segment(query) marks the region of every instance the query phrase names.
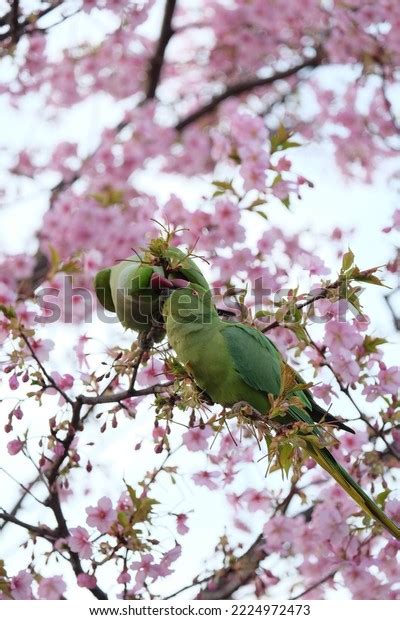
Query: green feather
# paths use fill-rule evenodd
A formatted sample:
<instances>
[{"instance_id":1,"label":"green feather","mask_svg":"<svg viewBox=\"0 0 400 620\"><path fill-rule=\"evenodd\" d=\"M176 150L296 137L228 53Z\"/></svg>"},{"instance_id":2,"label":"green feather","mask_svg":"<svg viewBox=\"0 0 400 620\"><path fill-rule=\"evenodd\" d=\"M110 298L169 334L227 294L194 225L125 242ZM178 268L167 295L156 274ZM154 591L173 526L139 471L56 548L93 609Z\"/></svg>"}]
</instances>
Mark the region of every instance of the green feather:
<instances>
[{"instance_id":1,"label":"green feather","mask_svg":"<svg viewBox=\"0 0 400 620\"><path fill-rule=\"evenodd\" d=\"M111 269L107 268L100 271L96 274L95 279L94 285L97 298L101 305L111 312L116 312L112 296L110 285L110 279Z\"/></svg>"}]
</instances>

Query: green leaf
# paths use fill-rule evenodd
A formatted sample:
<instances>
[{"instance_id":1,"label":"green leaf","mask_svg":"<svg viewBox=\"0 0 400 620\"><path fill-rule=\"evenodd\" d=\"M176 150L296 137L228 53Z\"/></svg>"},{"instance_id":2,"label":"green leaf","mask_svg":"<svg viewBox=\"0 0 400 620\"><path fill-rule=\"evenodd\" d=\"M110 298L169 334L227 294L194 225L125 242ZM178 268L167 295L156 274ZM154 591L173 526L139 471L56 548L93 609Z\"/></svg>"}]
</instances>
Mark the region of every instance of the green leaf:
<instances>
[{"instance_id":1,"label":"green leaf","mask_svg":"<svg viewBox=\"0 0 400 620\"><path fill-rule=\"evenodd\" d=\"M349 248L348 252L345 253L342 260L342 272L346 272L350 270L350 269L354 264L354 256L353 252Z\"/></svg>"},{"instance_id":2,"label":"green leaf","mask_svg":"<svg viewBox=\"0 0 400 620\"><path fill-rule=\"evenodd\" d=\"M380 286L387 288L391 288L390 287L384 284L381 279L376 276L377 275L369 274L362 274L358 275L352 277L355 281L362 282L375 285Z\"/></svg>"},{"instance_id":3,"label":"green leaf","mask_svg":"<svg viewBox=\"0 0 400 620\"><path fill-rule=\"evenodd\" d=\"M233 191L232 181L213 181L212 184L213 185L219 189L217 190L222 190L223 192L228 191L228 190Z\"/></svg>"},{"instance_id":4,"label":"green leaf","mask_svg":"<svg viewBox=\"0 0 400 620\"><path fill-rule=\"evenodd\" d=\"M50 251L50 261L52 269L53 270L58 270L61 260L60 256L58 252L54 246L50 245L49 247Z\"/></svg>"},{"instance_id":5,"label":"green leaf","mask_svg":"<svg viewBox=\"0 0 400 620\"><path fill-rule=\"evenodd\" d=\"M285 442L279 449L278 459L281 467L287 477L291 466L293 458L294 448L291 444Z\"/></svg>"},{"instance_id":6,"label":"green leaf","mask_svg":"<svg viewBox=\"0 0 400 620\"><path fill-rule=\"evenodd\" d=\"M294 132L289 131L282 125L280 125L277 130L270 138L271 150L271 154L280 151L286 150L290 148L295 148L301 146L301 144L290 139Z\"/></svg>"},{"instance_id":7,"label":"green leaf","mask_svg":"<svg viewBox=\"0 0 400 620\"><path fill-rule=\"evenodd\" d=\"M118 522L125 528L129 527L130 525L129 517L127 513L122 511L120 511L117 516Z\"/></svg>"},{"instance_id":8,"label":"green leaf","mask_svg":"<svg viewBox=\"0 0 400 620\"><path fill-rule=\"evenodd\" d=\"M259 318L266 317L266 316L270 317L274 314L270 311L264 310L260 310L255 313L255 318Z\"/></svg>"},{"instance_id":9,"label":"green leaf","mask_svg":"<svg viewBox=\"0 0 400 620\"><path fill-rule=\"evenodd\" d=\"M132 486L131 486L128 484L126 484L127 490L131 500L134 506L136 506L137 500L137 496L135 491Z\"/></svg>"},{"instance_id":10,"label":"green leaf","mask_svg":"<svg viewBox=\"0 0 400 620\"><path fill-rule=\"evenodd\" d=\"M388 342L385 338L381 338L377 337L375 338L369 335L366 335L363 342L363 347L367 354L375 353L380 345L386 344Z\"/></svg>"},{"instance_id":11,"label":"green leaf","mask_svg":"<svg viewBox=\"0 0 400 620\"><path fill-rule=\"evenodd\" d=\"M247 208L247 210L253 210L255 207L266 204L267 202L267 200L263 198L256 198Z\"/></svg>"},{"instance_id":12,"label":"green leaf","mask_svg":"<svg viewBox=\"0 0 400 620\"><path fill-rule=\"evenodd\" d=\"M271 185L271 187L273 187L282 181L282 176L279 172L274 179Z\"/></svg>"},{"instance_id":13,"label":"green leaf","mask_svg":"<svg viewBox=\"0 0 400 620\"><path fill-rule=\"evenodd\" d=\"M0 312L2 312L6 318L10 320L17 317L15 316L17 316L14 309L10 306L7 306L3 304L0 304Z\"/></svg>"},{"instance_id":14,"label":"green leaf","mask_svg":"<svg viewBox=\"0 0 400 620\"><path fill-rule=\"evenodd\" d=\"M375 500L378 505L383 509L384 509L386 501L391 491L389 488L386 488L376 496Z\"/></svg>"},{"instance_id":15,"label":"green leaf","mask_svg":"<svg viewBox=\"0 0 400 620\"><path fill-rule=\"evenodd\" d=\"M136 506L136 510L133 515L132 523L135 524L143 522L150 521L150 515L152 511L154 505L158 504L158 501L147 497L141 497L137 502Z\"/></svg>"}]
</instances>

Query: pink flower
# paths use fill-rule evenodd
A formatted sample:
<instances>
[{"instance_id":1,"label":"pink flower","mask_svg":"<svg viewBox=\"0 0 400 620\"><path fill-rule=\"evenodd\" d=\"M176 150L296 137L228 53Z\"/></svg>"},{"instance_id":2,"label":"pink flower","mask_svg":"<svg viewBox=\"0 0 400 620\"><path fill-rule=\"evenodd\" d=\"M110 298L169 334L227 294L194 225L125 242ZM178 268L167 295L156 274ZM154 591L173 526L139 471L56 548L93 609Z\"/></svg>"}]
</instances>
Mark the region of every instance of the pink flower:
<instances>
[{"instance_id":1,"label":"pink flower","mask_svg":"<svg viewBox=\"0 0 400 620\"><path fill-rule=\"evenodd\" d=\"M294 519L281 515L277 515L270 518L265 525L263 531L265 541L265 548L268 553L281 550L285 544L290 543L296 534L296 529Z\"/></svg>"},{"instance_id":2,"label":"pink flower","mask_svg":"<svg viewBox=\"0 0 400 620\"><path fill-rule=\"evenodd\" d=\"M164 554L163 558L160 563L159 568L159 576L165 577L172 574L171 566L181 555L181 546L177 544L177 545Z\"/></svg>"},{"instance_id":3,"label":"pink flower","mask_svg":"<svg viewBox=\"0 0 400 620\"><path fill-rule=\"evenodd\" d=\"M164 373L165 369L164 363L156 358L152 357L149 363L143 368L139 371L138 376L138 381L141 385L146 386L155 384L164 381L166 377Z\"/></svg>"},{"instance_id":4,"label":"pink flower","mask_svg":"<svg viewBox=\"0 0 400 620\"><path fill-rule=\"evenodd\" d=\"M124 571L120 573L117 579L117 583L121 584L125 584L130 582L131 581L131 577L129 573L126 571Z\"/></svg>"},{"instance_id":5,"label":"pink flower","mask_svg":"<svg viewBox=\"0 0 400 620\"><path fill-rule=\"evenodd\" d=\"M357 346L361 346L363 339L354 326L346 322L336 320L332 320L327 323L325 330L325 343L332 352L337 352L343 354L347 354Z\"/></svg>"},{"instance_id":6,"label":"pink flower","mask_svg":"<svg viewBox=\"0 0 400 620\"><path fill-rule=\"evenodd\" d=\"M59 389L65 391L72 387L74 383L74 378L68 373L62 376L56 371L51 372L51 376L55 382ZM46 388L46 393L50 395L56 395L60 392L54 387L51 386ZM59 404L61 407L65 402L64 398L60 393Z\"/></svg>"},{"instance_id":7,"label":"pink flower","mask_svg":"<svg viewBox=\"0 0 400 620\"><path fill-rule=\"evenodd\" d=\"M97 583L96 577L94 575L90 575L86 573L80 573L77 577L77 582L79 586L83 588L87 588L91 589L96 587Z\"/></svg>"},{"instance_id":8,"label":"pink flower","mask_svg":"<svg viewBox=\"0 0 400 620\"><path fill-rule=\"evenodd\" d=\"M141 554L141 557L140 561L136 561L131 563L130 568L133 570L137 570L143 580L148 577L153 579L153 582L159 575L159 564L154 562L154 556L149 553L145 554Z\"/></svg>"},{"instance_id":9,"label":"pink flower","mask_svg":"<svg viewBox=\"0 0 400 620\"><path fill-rule=\"evenodd\" d=\"M364 431L359 431L354 435L349 433L345 433L340 439L340 443L341 447L345 449L348 453L357 456L361 451L363 445L368 442L368 434Z\"/></svg>"},{"instance_id":10,"label":"pink flower","mask_svg":"<svg viewBox=\"0 0 400 620\"><path fill-rule=\"evenodd\" d=\"M72 387L74 383L74 377L71 375L67 373L62 376L56 371L54 371L51 376L55 381L57 383L58 387L64 390L68 389Z\"/></svg>"},{"instance_id":11,"label":"pink flower","mask_svg":"<svg viewBox=\"0 0 400 620\"><path fill-rule=\"evenodd\" d=\"M7 445L7 449L10 455L15 455L19 453L22 449L25 443L18 439L15 440L11 440Z\"/></svg>"},{"instance_id":12,"label":"pink flower","mask_svg":"<svg viewBox=\"0 0 400 620\"><path fill-rule=\"evenodd\" d=\"M182 439L183 443L189 451L206 451L208 447L207 439L214 435L212 429L207 425L203 430L199 427L190 429L182 435Z\"/></svg>"},{"instance_id":13,"label":"pink flower","mask_svg":"<svg viewBox=\"0 0 400 620\"><path fill-rule=\"evenodd\" d=\"M395 395L399 395L400 385L400 367L396 366L393 366L389 368L383 368L379 371L378 376L380 382L380 386L381 390L387 393Z\"/></svg>"},{"instance_id":14,"label":"pink flower","mask_svg":"<svg viewBox=\"0 0 400 620\"><path fill-rule=\"evenodd\" d=\"M84 349L86 344L90 339L89 337L85 335L81 335L79 338L78 343L74 348L74 350L76 354L78 361L80 369L81 368L86 365L86 368L90 368L86 358L88 354L85 353Z\"/></svg>"},{"instance_id":15,"label":"pink flower","mask_svg":"<svg viewBox=\"0 0 400 620\"><path fill-rule=\"evenodd\" d=\"M193 475L192 479L196 485L201 486L206 486L208 489L213 490L218 488L218 485L213 482L212 478L219 478L221 474L216 471L211 472L205 471L200 471Z\"/></svg>"},{"instance_id":16,"label":"pink flower","mask_svg":"<svg viewBox=\"0 0 400 620\"><path fill-rule=\"evenodd\" d=\"M38 588L38 595L40 599L49 600L58 600L62 598L65 592L66 588L66 584L61 576L57 575L52 577L44 578L40 581Z\"/></svg>"},{"instance_id":17,"label":"pink flower","mask_svg":"<svg viewBox=\"0 0 400 620\"><path fill-rule=\"evenodd\" d=\"M366 401L368 402L372 402L376 400L380 395L380 389L378 385L377 384L373 384L371 385L365 385L362 391L362 394L366 396Z\"/></svg>"},{"instance_id":18,"label":"pink flower","mask_svg":"<svg viewBox=\"0 0 400 620\"><path fill-rule=\"evenodd\" d=\"M323 383L321 383L312 387L312 392L314 396L324 401L327 406L331 403L331 395L335 393L333 391L331 385Z\"/></svg>"},{"instance_id":19,"label":"pink flower","mask_svg":"<svg viewBox=\"0 0 400 620\"><path fill-rule=\"evenodd\" d=\"M23 418L23 414L22 410L20 406L16 406L12 412L12 415L16 417L19 421L20 420Z\"/></svg>"},{"instance_id":20,"label":"pink flower","mask_svg":"<svg viewBox=\"0 0 400 620\"><path fill-rule=\"evenodd\" d=\"M15 294L4 282L0 282L0 304L2 304L6 306L11 305L15 302Z\"/></svg>"},{"instance_id":21,"label":"pink flower","mask_svg":"<svg viewBox=\"0 0 400 620\"><path fill-rule=\"evenodd\" d=\"M36 357L42 362L48 361L49 357L49 353L54 347L54 342L49 339L38 339L31 339L30 343Z\"/></svg>"},{"instance_id":22,"label":"pink flower","mask_svg":"<svg viewBox=\"0 0 400 620\"><path fill-rule=\"evenodd\" d=\"M250 527L245 522L240 519L236 517L235 519L234 517L233 523L234 527L241 531L248 533L252 532L251 531Z\"/></svg>"},{"instance_id":23,"label":"pink flower","mask_svg":"<svg viewBox=\"0 0 400 620\"><path fill-rule=\"evenodd\" d=\"M91 544L89 541L89 533L85 528L78 526L78 527L70 529L70 536L68 540L68 543L71 550L79 554L82 559L90 559L92 554Z\"/></svg>"},{"instance_id":24,"label":"pink flower","mask_svg":"<svg viewBox=\"0 0 400 620\"><path fill-rule=\"evenodd\" d=\"M396 523L400 525L400 501L398 500L388 500L385 506L385 510L390 518L394 520Z\"/></svg>"},{"instance_id":25,"label":"pink flower","mask_svg":"<svg viewBox=\"0 0 400 620\"><path fill-rule=\"evenodd\" d=\"M14 372L9 379L9 386L11 390L15 390L18 389L19 385L19 383L17 375Z\"/></svg>"},{"instance_id":26,"label":"pink flower","mask_svg":"<svg viewBox=\"0 0 400 620\"><path fill-rule=\"evenodd\" d=\"M101 252L95 249L90 249L85 253L84 262L84 269L86 273L92 277L96 274L97 271L101 268L102 256Z\"/></svg>"},{"instance_id":27,"label":"pink flower","mask_svg":"<svg viewBox=\"0 0 400 620\"><path fill-rule=\"evenodd\" d=\"M297 263L305 269L311 275L324 275L330 273L325 264L319 256L315 256L307 252L303 252L298 255L297 259Z\"/></svg>"},{"instance_id":28,"label":"pink flower","mask_svg":"<svg viewBox=\"0 0 400 620\"><path fill-rule=\"evenodd\" d=\"M19 255L14 255L10 261L14 277L18 279L23 279L28 277L31 275L34 264L33 257L26 254L17 254Z\"/></svg>"},{"instance_id":29,"label":"pink flower","mask_svg":"<svg viewBox=\"0 0 400 620\"><path fill-rule=\"evenodd\" d=\"M131 510L132 510L133 506L132 500L128 492L124 491L120 496L117 503L117 509L118 511L127 512Z\"/></svg>"},{"instance_id":30,"label":"pink flower","mask_svg":"<svg viewBox=\"0 0 400 620\"><path fill-rule=\"evenodd\" d=\"M28 600L32 599L32 592L31 587L32 581L32 577L30 573L24 570L20 570L16 576L12 577L10 583L11 595L13 599L18 600Z\"/></svg>"},{"instance_id":31,"label":"pink flower","mask_svg":"<svg viewBox=\"0 0 400 620\"><path fill-rule=\"evenodd\" d=\"M356 361L348 356L338 355L340 356L332 356L328 357L328 361L332 363L332 365L337 373L341 378L343 382L349 384L358 381L359 378L360 368Z\"/></svg>"},{"instance_id":32,"label":"pink flower","mask_svg":"<svg viewBox=\"0 0 400 620\"><path fill-rule=\"evenodd\" d=\"M270 505L270 500L266 493L255 489L246 489L242 495L242 499L247 503L247 508L250 512L254 512L258 510L266 511Z\"/></svg>"},{"instance_id":33,"label":"pink flower","mask_svg":"<svg viewBox=\"0 0 400 620\"><path fill-rule=\"evenodd\" d=\"M89 507L85 509L88 515L86 522L89 526L97 528L99 532L106 534L118 515L112 507L112 501L107 497L102 497L98 502L97 507Z\"/></svg>"},{"instance_id":34,"label":"pink flower","mask_svg":"<svg viewBox=\"0 0 400 620\"><path fill-rule=\"evenodd\" d=\"M188 516L182 513L176 516L177 526L177 532L181 535L182 535L186 534L189 530L188 525L187 527L186 523Z\"/></svg>"}]
</instances>

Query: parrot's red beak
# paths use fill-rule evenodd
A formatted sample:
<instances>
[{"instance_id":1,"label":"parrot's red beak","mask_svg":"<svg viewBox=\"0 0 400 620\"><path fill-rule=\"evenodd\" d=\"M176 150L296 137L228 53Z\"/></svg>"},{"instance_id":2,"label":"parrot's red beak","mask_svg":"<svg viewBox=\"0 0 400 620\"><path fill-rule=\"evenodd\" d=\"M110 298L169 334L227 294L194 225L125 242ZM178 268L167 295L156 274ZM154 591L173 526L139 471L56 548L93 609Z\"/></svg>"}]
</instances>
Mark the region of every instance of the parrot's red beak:
<instances>
[{"instance_id":1,"label":"parrot's red beak","mask_svg":"<svg viewBox=\"0 0 400 620\"><path fill-rule=\"evenodd\" d=\"M180 278L175 278L177 279L172 279L171 282L174 288L185 288L189 286L190 282L184 279Z\"/></svg>"},{"instance_id":2,"label":"parrot's red beak","mask_svg":"<svg viewBox=\"0 0 400 620\"><path fill-rule=\"evenodd\" d=\"M166 278L157 273L153 273L150 280L150 285L153 290L160 290L168 288L168 289L173 288L173 284Z\"/></svg>"},{"instance_id":3,"label":"parrot's red beak","mask_svg":"<svg viewBox=\"0 0 400 620\"><path fill-rule=\"evenodd\" d=\"M157 273L153 273L150 280L150 285L153 290L159 290L185 288L191 284L186 280L178 278L170 280L164 277Z\"/></svg>"}]
</instances>

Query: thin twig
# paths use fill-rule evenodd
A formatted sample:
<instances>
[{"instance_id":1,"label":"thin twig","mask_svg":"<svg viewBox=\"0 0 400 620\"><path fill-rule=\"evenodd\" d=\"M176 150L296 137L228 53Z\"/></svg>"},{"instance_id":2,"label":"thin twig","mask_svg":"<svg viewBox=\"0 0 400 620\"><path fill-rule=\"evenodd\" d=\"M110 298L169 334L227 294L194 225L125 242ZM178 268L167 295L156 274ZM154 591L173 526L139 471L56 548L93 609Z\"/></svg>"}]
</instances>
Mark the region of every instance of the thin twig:
<instances>
[{"instance_id":1,"label":"thin twig","mask_svg":"<svg viewBox=\"0 0 400 620\"><path fill-rule=\"evenodd\" d=\"M42 373L49 383L65 400L67 402L71 405L73 404L73 401L51 376L47 371L35 352L27 336L21 331L20 335L26 344L32 356L36 362L40 369Z\"/></svg>"},{"instance_id":2,"label":"thin twig","mask_svg":"<svg viewBox=\"0 0 400 620\"><path fill-rule=\"evenodd\" d=\"M52 541L58 538L57 532L51 529L46 526L36 526L23 521L17 518L8 512L2 511L0 514L0 519L4 522L11 523L23 528L29 531L29 532L47 540Z\"/></svg>"},{"instance_id":3,"label":"thin twig","mask_svg":"<svg viewBox=\"0 0 400 620\"><path fill-rule=\"evenodd\" d=\"M224 101L229 98L250 92L256 88L268 86L280 80L284 80L294 75L307 68L315 68L321 64L322 60L318 53L313 58L307 59L296 65L284 71L278 72L278 71L267 77L254 77L247 80L241 81L226 87L224 91L212 99L206 104L200 107L180 120L175 127L177 131L181 131L186 127L212 112Z\"/></svg>"},{"instance_id":4,"label":"thin twig","mask_svg":"<svg viewBox=\"0 0 400 620\"><path fill-rule=\"evenodd\" d=\"M330 573L316 582L311 585L302 592L294 597L292 597L288 600L298 600L296 599L302 598L311 591L316 588L328 581L334 577L336 573L336 569Z\"/></svg>"}]
</instances>

